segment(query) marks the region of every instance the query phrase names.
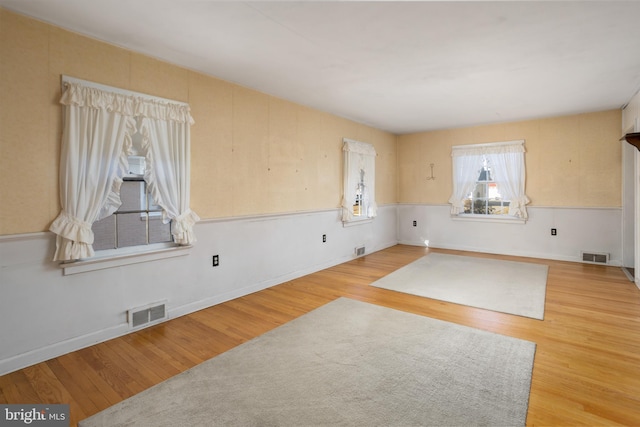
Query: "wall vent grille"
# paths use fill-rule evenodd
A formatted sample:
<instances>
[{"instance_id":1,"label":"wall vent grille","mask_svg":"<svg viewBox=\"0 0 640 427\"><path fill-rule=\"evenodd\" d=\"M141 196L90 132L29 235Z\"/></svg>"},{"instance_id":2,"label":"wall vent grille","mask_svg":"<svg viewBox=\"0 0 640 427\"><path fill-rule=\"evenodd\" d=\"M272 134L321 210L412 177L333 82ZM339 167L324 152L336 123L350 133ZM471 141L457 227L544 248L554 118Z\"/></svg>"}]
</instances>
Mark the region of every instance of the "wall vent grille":
<instances>
[{"instance_id":1,"label":"wall vent grille","mask_svg":"<svg viewBox=\"0 0 640 427\"><path fill-rule=\"evenodd\" d=\"M131 328L138 328L144 326L148 326L155 323L159 323L161 321L167 319L166 302L159 302L140 307L128 310L127 313L128 322Z\"/></svg>"},{"instance_id":2,"label":"wall vent grille","mask_svg":"<svg viewBox=\"0 0 640 427\"><path fill-rule=\"evenodd\" d=\"M587 263L600 264L609 264L609 255L610 254L606 253L583 252L581 254L583 262Z\"/></svg>"},{"instance_id":3,"label":"wall vent grille","mask_svg":"<svg viewBox=\"0 0 640 427\"><path fill-rule=\"evenodd\" d=\"M365 246L355 247L355 255L357 256L361 256L365 254Z\"/></svg>"}]
</instances>

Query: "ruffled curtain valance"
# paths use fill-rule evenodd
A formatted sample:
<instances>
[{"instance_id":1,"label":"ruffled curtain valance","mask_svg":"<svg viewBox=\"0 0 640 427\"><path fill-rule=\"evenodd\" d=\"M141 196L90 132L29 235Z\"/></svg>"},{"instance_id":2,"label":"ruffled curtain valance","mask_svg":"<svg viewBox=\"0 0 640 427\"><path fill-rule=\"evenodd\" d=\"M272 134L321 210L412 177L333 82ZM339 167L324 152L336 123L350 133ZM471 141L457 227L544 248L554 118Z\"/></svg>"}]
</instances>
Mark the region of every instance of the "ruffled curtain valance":
<instances>
[{"instance_id":1,"label":"ruffled curtain valance","mask_svg":"<svg viewBox=\"0 0 640 427\"><path fill-rule=\"evenodd\" d=\"M460 146L453 146L451 155L452 157L465 156L481 156L493 154L520 153L524 153L524 141L514 141L505 143L489 144L466 145Z\"/></svg>"},{"instance_id":2,"label":"ruffled curtain valance","mask_svg":"<svg viewBox=\"0 0 640 427\"><path fill-rule=\"evenodd\" d=\"M60 102L63 105L73 105L98 109L103 109L108 112L112 112L131 117L143 117L153 119L171 121L193 125L194 121L190 113L190 108L187 104L171 103L136 96L104 91L100 89L83 85L78 83L64 82L65 89Z\"/></svg>"},{"instance_id":3,"label":"ruffled curtain valance","mask_svg":"<svg viewBox=\"0 0 640 427\"><path fill-rule=\"evenodd\" d=\"M370 156L376 156L376 152L374 147L371 144L354 140L344 139L343 144L343 151L355 153Z\"/></svg>"}]
</instances>

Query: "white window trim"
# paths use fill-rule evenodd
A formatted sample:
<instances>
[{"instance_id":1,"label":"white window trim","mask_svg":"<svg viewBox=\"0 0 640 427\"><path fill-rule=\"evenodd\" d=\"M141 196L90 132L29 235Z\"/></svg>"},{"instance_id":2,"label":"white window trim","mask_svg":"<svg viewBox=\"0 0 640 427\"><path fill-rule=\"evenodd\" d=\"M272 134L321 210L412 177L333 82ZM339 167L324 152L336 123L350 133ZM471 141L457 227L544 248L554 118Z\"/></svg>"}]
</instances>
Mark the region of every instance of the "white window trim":
<instances>
[{"instance_id":1,"label":"white window trim","mask_svg":"<svg viewBox=\"0 0 640 427\"><path fill-rule=\"evenodd\" d=\"M374 218L365 217L363 218L359 218L353 219L349 221L343 221L343 229L344 227L348 227L355 226L365 224L372 223Z\"/></svg>"},{"instance_id":2,"label":"white window trim","mask_svg":"<svg viewBox=\"0 0 640 427\"><path fill-rule=\"evenodd\" d=\"M460 214L456 215L450 215L451 219L455 221L485 222L497 223L518 224L525 224L528 220L521 218L519 218L507 215L495 215L473 214Z\"/></svg>"},{"instance_id":3,"label":"white window trim","mask_svg":"<svg viewBox=\"0 0 640 427\"><path fill-rule=\"evenodd\" d=\"M171 243L161 243L143 246L135 246L111 250L96 251L96 255L92 258L68 262L64 262L59 265L65 276L75 274L129 265L146 262L160 260L188 255L193 245L184 245L182 246Z\"/></svg>"}]
</instances>

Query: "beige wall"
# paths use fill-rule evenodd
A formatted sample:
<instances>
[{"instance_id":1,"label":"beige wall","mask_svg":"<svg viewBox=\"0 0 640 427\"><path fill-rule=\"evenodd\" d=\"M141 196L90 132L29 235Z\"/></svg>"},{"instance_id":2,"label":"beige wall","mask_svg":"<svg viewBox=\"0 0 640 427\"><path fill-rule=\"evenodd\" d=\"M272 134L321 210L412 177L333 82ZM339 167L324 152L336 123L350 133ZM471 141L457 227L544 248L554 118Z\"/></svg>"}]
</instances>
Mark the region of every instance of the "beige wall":
<instances>
[{"instance_id":1,"label":"beige wall","mask_svg":"<svg viewBox=\"0 0 640 427\"><path fill-rule=\"evenodd\" d=\"M621 117L620 109L600 112L526 121L403 135L398 137L399 203L446 204L452 192L452 175L451 146L525 139L526 152L526 192L531 200L531 206L572 207L621 207L621 146L619 142ZM425 180L430 174L429 163L434 163L434 175L437 180Z\"/></svg>"},{"instance_id":2,"label":"beige wall","mask_svg":"<svg viewBox=\"0 0 640 427\"><path fill-rule=\"evenodd\" d=\"M342 168L341 140L345 137L373 143L377 151L376 197L379 204L406 203L446 204L451 192L451 169L450 146L456 145L522 139L526 139L527 193L534 206L553 206L616 207L621 205L620 111L616 110L562 117L396 136L344 119L270 96L85 37L0 9L0 180L0 235L45 231L59 212L58 171L61 126L60 75L65 75L190 103L196 123L192 128L192 154L191 193L192 207L203 219L335 208L340 205ZM427 181L430 163L434 163L435 180Z\"/></svg>"},{"instance_id":3,"label":"beige wall","mask_svg":"<svg viewBox=\"0 0 640 427\"><path fill-rule=\"evenodd\" d=\"M64 75L189 103L196 123L192 128L191 206L203 219L236 216L337 208L340 204L342 171L342 137L373 143L378 153L377 164L376 194L379 205L397 203L396 139L394 135L251 90L60 29L13 13L0 8L0 180L0 235L45 231L59 212L58 169L61 130L60 77Z\"/></svg>"}]
</instances>

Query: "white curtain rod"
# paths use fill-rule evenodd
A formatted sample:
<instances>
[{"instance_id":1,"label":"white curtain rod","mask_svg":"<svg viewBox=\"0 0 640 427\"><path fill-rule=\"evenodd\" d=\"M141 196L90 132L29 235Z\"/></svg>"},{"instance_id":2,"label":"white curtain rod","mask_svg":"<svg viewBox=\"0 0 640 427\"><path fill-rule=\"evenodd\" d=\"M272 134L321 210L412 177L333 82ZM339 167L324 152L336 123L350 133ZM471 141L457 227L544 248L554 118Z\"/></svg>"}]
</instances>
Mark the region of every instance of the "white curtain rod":
<instances>
[{"instance_id":1,"label":"white curtain rod","mask_svg":"<svg viewBox=\"0 0 640 427\"><path fill-rule=\"evenodd\" d=\"M140 97L146 100L188 106L188 103L178 101L154 96L138 92L118 88L72 77L64 75L62 75L62 80L63 92L65 83L74 83L108 92L129 96Z\"/></svg>"}]
</instances>

